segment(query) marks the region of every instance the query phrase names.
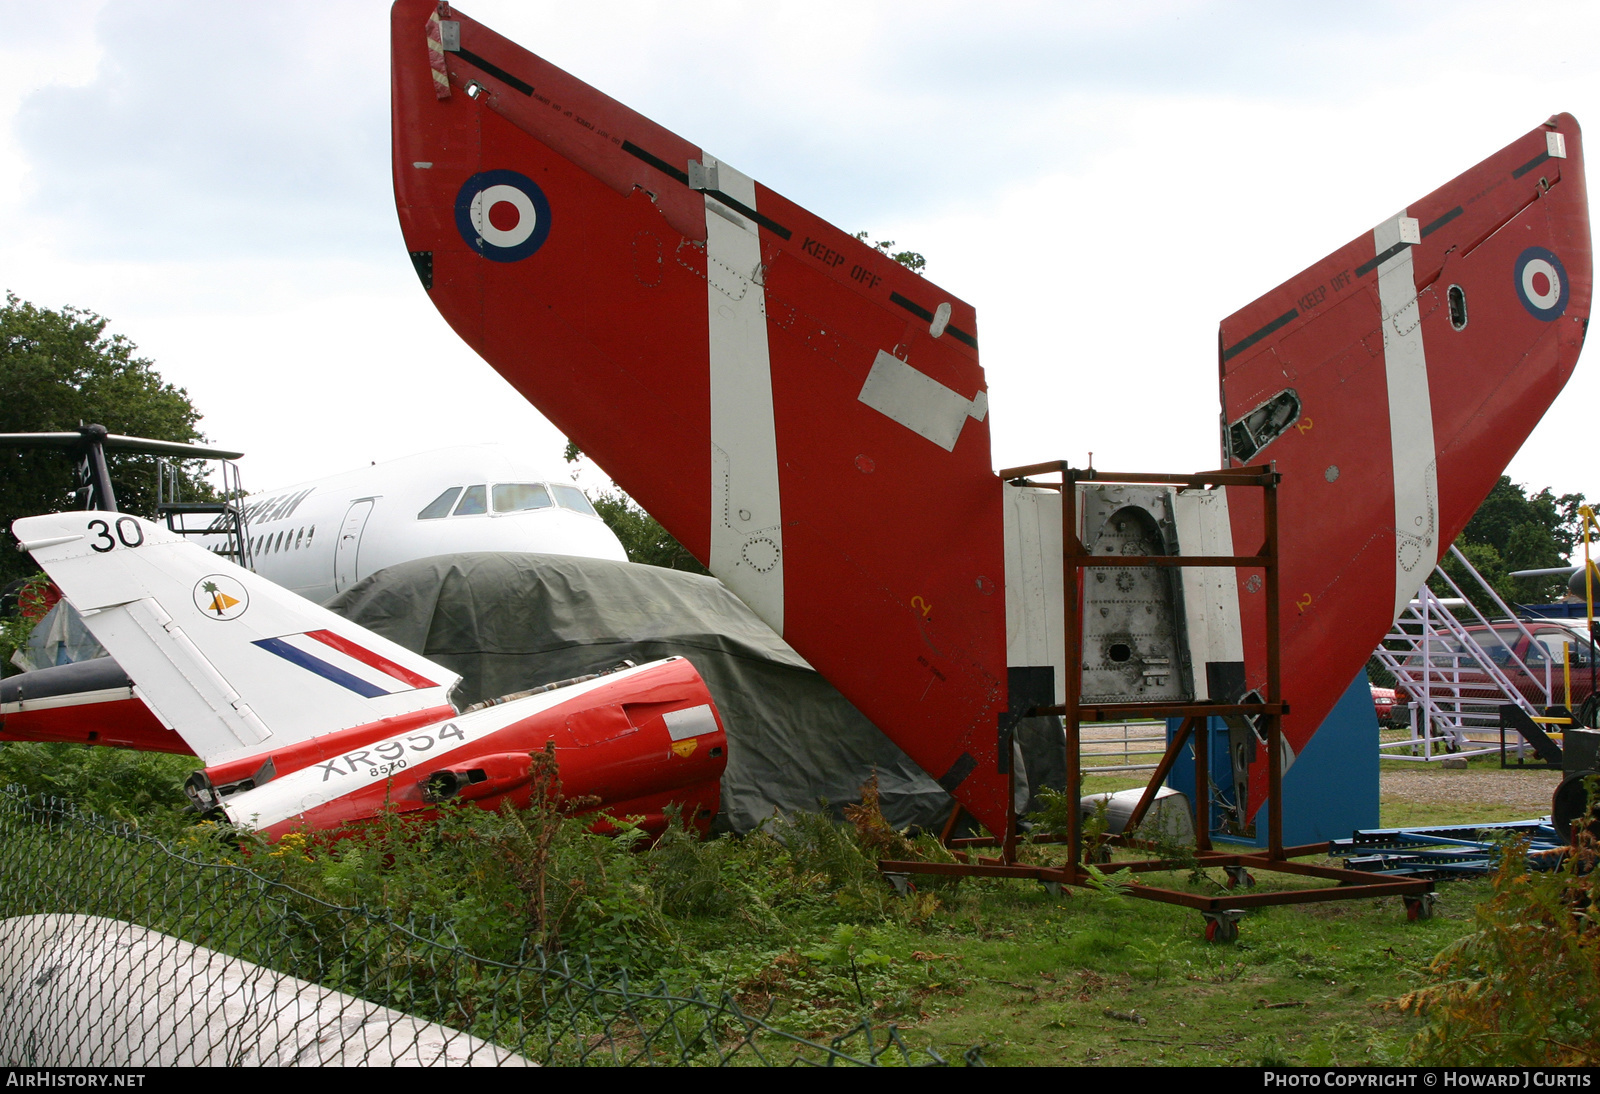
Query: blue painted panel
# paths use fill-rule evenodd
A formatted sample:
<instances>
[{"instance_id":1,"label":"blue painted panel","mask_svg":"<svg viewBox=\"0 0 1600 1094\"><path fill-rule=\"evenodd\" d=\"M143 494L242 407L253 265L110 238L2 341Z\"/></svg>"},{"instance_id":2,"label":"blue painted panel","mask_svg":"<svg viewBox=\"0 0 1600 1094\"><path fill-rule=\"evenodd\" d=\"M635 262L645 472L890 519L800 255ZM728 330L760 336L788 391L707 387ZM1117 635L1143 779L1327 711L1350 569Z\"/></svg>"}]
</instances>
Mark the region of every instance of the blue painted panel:
<instances>
[{"instance_id":1,"label":"blue painted panel","mask_svg":"<svg viewBox=\"0 0 1600 1094\"><path fill-rule=\"evenodd\" d=\"M1283 839L1286 847L1349 838L1354 830L1378 826L1378 726L1365 671L1359 674L1284 776ZM1227 755L1228 729L1222 718L1209 718L1210 777L1223 796L1233 799L1232 770ZM1192 744L1178 756L1166 784L1194 798L1195 784ZM1256 834L1253 841L1234 835L1221 835L1213 821L1213 838L1265 847L1267 808L1264 804L1256 816ZM1168 720L1169 742L1180 720Z\"/></svg>"}]
</instances>

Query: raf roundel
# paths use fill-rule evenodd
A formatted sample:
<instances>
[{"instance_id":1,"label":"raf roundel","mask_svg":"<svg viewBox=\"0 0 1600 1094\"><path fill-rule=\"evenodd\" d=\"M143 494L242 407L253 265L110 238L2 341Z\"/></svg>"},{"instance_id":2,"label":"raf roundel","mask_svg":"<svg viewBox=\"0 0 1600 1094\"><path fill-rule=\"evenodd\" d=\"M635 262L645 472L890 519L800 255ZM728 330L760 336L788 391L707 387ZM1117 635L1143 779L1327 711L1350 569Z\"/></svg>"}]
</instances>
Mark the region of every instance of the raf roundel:
<instances>
[{"instance_id":1,"label":"raf roundel","mask_svg":"<svg viewBox=\"0 0 1600 1094\"><path fill-rule=\"evenodd\" d=\"M478 173L469 178L459 190L455 205L456 226L463 239L480 255L497 262L515 262L531 256L542 246L549 234L551 222L550 205L542 190L529 178L515 171L498 169Z\"/></svg>"},{"instance_id":2,"label":"raf roundel","mask_svg":"<svg viewBox=\"0 0 1600 1094\"><path fill-rule=\"evenodd\" d=\"M210 619L225 620L235 619L244 614L249 605L248 592L238 580L227 575L213 574L201 579L194 587L193 598L195 605L203 615Z\"/></svg>"},{"instance_id":3,"label":"raf roundel","mask_svg":"<svg viewBox=\"0 0 1600 1094\"><path fill-rule=\"evenodd\" d=\"M1560 317L1566 309L1569 292L1566 271L1555 253L1541 247L1529 247L1518 256L1514 266L1513 279L1516 292L1525 309L1536 318L1543 321L1551 321Z\"/></svg>"}]
</instances>

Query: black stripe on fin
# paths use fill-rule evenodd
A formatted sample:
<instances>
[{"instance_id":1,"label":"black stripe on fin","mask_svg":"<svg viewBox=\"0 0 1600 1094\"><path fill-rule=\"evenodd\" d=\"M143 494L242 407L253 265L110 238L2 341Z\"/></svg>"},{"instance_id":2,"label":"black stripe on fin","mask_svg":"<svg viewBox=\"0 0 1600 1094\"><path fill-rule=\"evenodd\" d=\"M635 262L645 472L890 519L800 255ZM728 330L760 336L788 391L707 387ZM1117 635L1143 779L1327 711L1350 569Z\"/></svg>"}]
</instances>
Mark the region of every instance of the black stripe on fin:
<instances>
[{"instance_id":1,"label":"black stripe on fin","mask_svg":"<svg viewBox=\"0 0 1600 1094\"><path fill-rule=\"evenodd\" d=\"M1512 173L1512 178L1517 179L1531 171L1543 163L1550 158L1548 151L1545 151L1523 165L1515 169Z\"/></svg>"},{"instance_id":2,"label":"black stripe on fin","mask_svg":"<svg viewBox=\"0 0 1600 1094\"><path fill-rule=\"evenodd\" d=\"M1421 228L1421 238L1425 238L1434 231L1442 227L1463 213L1462 207L1458 206Z\"/></svg>"},{"instance_id":3,"label":"black stripe on fin","mask_svg":"<svg viewBox=\"0 0 1600 1094\"><path fill-rule=\"evenodd\" d=\"M896 292L891 292L890 298L891 302L896 304L923 320L931 323L934 317L933 312L909 300Z\"/></svg>"},{"instance_id":4,"label":"black stripe on fin","mask_svg":"<svg viewBox=\"0 0 1600 1094\"><path fill-rule=\"evenodd\" d=\"M623 151L654 167L663 173L686 185L689 179L686 172L677 168L624 139L622 146Z\"/></svg>"},{"instance_id":5,"label":"black stripe on fin","mask_svg":"<svg viewBox=\"0 0 1600 1094\"><path fill-rule=\"evenodd\" d=\"M1393 245L1356 268L1355 273L1357 277L1364 276L1390 258L1400 253L1412 244L1401 241Z\"/></svg>"},{"instance_id":6,"label":"black stripe on fin","mask_svg":"<svg viewBox=\"0 0 1600 1094\"><path fill-rule=\"evenodd\" d=\"M1298 317L1298 308L1291 308L1290 310L1238 342L1224 349L1221 356L1224 361L1249 348Z\"/></svg>"},{"instance_id":7,"label":"black stripe on fin","mask_svg":"<svg viewBox=\"0 0 1600 1094\"><path fill-rule=\"evenodd\" d=\"M936 780L942 788L951 793L976 769L976 761L970 753L964 751L947 772Z\"/></svg>"},{"instance_id":8,"label":"black stripe on fin","mask_svg":"<svg viewBox=\"0 0 1600 1094\"><path fill-rule=\"evenodd\" d=\"M464 48L453 52L458 56L487 74L497 79L526 96L531 96L534 90L533 86Z\"/></svg>"},{"instance_id":9,"label":"black stripe on fin","mask_svg":"<svg viewBox=\"0 0 1600 1094\"><path fill-rule=\"evenodd\" d=\"M739 201L719 191L706 190L702 192L714 198L721 203L764 226L785 240L792 238L792 231Z\"/></svg>"},{"instance_id":10,"label":"black stripe on fin","mask_svg":"<svg viewBox=\"0 0 1600 1094\"><path fill-rule=\"evenodd\" d=\"M897 292L892 291L890 295L891 302L903 308L918 318L931 323L934 317L933 312L906 298ZM976 350L978 346L976 337L968 332L954 326L946 325L945 333Z\"/></svg>"}]
</instances>

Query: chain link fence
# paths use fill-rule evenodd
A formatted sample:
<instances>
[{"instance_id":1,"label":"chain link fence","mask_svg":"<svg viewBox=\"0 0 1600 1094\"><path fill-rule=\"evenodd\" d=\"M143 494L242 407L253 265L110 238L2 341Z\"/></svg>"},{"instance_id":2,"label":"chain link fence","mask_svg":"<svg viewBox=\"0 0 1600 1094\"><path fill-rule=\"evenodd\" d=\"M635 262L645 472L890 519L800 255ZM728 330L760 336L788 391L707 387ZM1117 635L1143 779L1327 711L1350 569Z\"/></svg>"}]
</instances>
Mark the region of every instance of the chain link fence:
<instances>
[{"instance_id":1,"label":"chain link fence","mask_svg":"<svg viewBox=\"0 0 1600 1094\"><path fill-rule=\"evenodd\" d=\"M828 1041L807 1039L743 1009L728 993L676 992L535 951L516 964L476 957L434 922L398 922L370 909L330 904L237 863L209 861L58 800L31 798L15 787L0 791L0 1065L81 1067L219 1065L417 1064L428 1065L943 1065L937 1052L908 1047L894 1026L861 1022ZM965 1062L981 1065L975 1049Z\"/></svg>"}]
</instances>

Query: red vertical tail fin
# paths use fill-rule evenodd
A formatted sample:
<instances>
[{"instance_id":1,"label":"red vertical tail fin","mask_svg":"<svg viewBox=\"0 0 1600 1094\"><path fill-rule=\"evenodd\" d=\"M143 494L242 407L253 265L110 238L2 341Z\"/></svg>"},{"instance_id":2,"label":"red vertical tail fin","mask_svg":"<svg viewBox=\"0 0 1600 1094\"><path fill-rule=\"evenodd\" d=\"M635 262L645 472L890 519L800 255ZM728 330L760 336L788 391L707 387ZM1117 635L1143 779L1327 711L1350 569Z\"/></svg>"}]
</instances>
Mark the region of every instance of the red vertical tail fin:
<instances>
[{"instance_id":1,"label":"red vertical tail fin","mask_svg":"<svg viewBox=\"0 0 1600 1094\"><path fill-rule=\"evenodd\" d=\"M428 46L432 0L401 0L393 9L394 172L402 229L431 298L455 330L893 739L991 827L1003 825L1005 782L996 765L996 714L1005 707L1005 633L1000 488L990 466L986 392L972 307L684 140L457 12L447 13L444 59L450 94L441 98Z\"/></svg>"},{"instance_id":2,"label":"red vertical tail fin","mask_svg":"<svg viewBox=\"0 0 1600 1094\"><path fill-rule=\"evenodd\" d=\"M1560 114L1230 317L1221 326L1221 378L1225 425L1224 456L1235 464L1271 462L1281 471L1283 670L1292 713L1284 725L1288 742L1298 752L1466 523L1569 378L1584 339L1591 304L1592 262L1580 132L1572 116ZM1254 543L1261 532L1248 518L1235 517L1235 538Z\"/></svg>"}]
</instances>

